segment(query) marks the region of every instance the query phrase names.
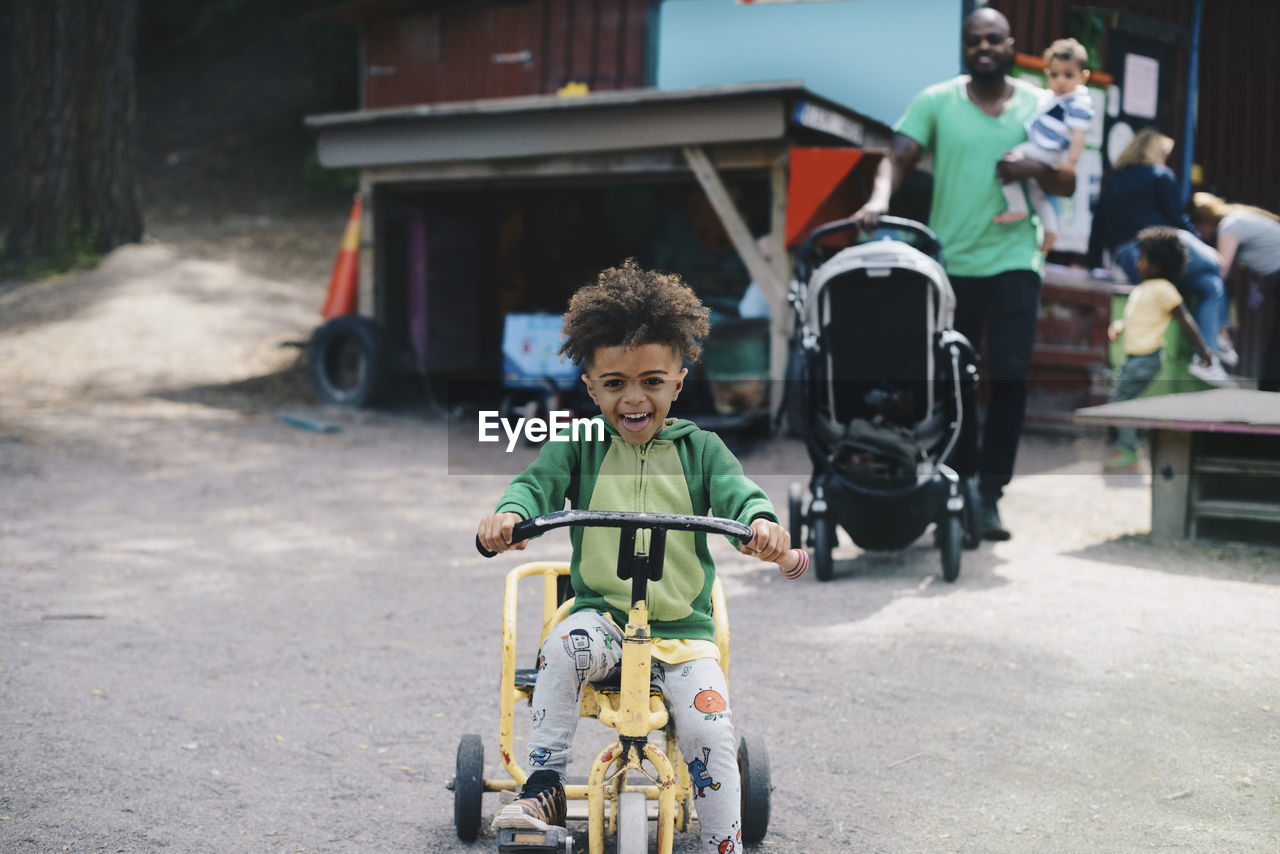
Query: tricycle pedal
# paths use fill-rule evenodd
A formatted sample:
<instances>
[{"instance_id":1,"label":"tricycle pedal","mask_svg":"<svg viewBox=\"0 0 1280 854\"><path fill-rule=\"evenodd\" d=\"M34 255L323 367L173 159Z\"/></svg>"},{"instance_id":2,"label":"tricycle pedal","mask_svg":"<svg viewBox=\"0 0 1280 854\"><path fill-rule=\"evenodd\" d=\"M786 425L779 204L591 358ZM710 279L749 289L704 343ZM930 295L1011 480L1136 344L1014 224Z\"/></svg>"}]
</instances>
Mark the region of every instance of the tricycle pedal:
<instances>
[{"instance_id":1,"label":"tricycle pedal","mask_svg":"<svg viewBox=\"0 0 1280 854\"><path fill-rule=\"evenodd\" d=\"M573 854L573 838L565 828L551 827L545 830L512 828L503 828L498 831L498 846L499 854Z\"/></svg>"}]
</instances>

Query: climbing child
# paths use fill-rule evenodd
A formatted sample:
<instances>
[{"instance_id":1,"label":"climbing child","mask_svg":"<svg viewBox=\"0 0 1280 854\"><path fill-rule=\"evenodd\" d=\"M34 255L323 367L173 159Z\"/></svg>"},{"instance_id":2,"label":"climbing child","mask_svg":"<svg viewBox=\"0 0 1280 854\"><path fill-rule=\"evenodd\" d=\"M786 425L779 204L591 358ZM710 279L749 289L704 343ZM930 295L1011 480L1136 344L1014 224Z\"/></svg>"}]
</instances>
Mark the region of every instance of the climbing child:
<instances>
[{"instance_id":1,"label":"climbing child","mask_svg":"<svg viewBox=\"0 0 1280 854\"><path fill-rule=\"evenodd\" d=\"M1203 364L1211 364L1212 356L1203 337L1187 309L1179 292L1170 280L1179 276L1186 260L1187 251L1175 228L1154 225L1142 230L1136 235L1140 252L1136 267L1143 280L1129 295L1122 319L1114 321L1108 329L1108 337L1113 341L1123 334L1126 359L1117 375L1109 400L1113 402L1133 399L1143 392L1161 369L1165 333L1171 318L1175 317L1194 342ZM1105 469L1113 471L1135 470L1138 464L1136 428L1118 427L1116 450L1105 463Z\"/></svg>"}]
</instances>

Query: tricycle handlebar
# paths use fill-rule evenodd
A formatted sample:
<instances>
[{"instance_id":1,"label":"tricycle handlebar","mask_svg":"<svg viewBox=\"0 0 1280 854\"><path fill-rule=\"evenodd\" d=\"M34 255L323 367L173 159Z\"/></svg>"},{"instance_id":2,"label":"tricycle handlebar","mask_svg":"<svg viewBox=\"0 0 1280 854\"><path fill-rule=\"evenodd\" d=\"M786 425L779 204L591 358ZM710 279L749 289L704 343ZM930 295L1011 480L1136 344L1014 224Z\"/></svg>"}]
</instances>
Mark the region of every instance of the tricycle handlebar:
<instances>
[{"instance_id":1,"label":"tricycle handlebar","mask_svg":"<svg viewBox=\"0 0 1280 854\"><path fill-rule=\"evenodd\" d=\"M571 509L551 513L519 522L513 528L512 544L525 540L557 528L572 526L587 527L609 527L624 530L651 530L655 529L715 533L735 537L745 544L753 538L755 532L749 527L733 520L704 516L614 511L600 511ZM487 558L496 554L485 549L476 536L476 549Z\"/></svg>"},{"instance_id":2,"label":"tricycle handlebar","mask_svg":"<svg viewBox=\"0 0 1280 854\"><path fill-rule=\"evenodd\" d=\"M616 511L600 511L571 509L551 513L518 522L513 528L512 545L554 529L568 526L617 528L624 531L651 530L670 530L720 534L736 538L745 545L755 537L753 528L733 520L704 516ZM808 556L802 549L792 549L778 563L784 574L791 578L799 577L808 567ZM484 557L492 557L497 554L486 549L476 536L476 548Z\"/></svg>"}]
</instances>

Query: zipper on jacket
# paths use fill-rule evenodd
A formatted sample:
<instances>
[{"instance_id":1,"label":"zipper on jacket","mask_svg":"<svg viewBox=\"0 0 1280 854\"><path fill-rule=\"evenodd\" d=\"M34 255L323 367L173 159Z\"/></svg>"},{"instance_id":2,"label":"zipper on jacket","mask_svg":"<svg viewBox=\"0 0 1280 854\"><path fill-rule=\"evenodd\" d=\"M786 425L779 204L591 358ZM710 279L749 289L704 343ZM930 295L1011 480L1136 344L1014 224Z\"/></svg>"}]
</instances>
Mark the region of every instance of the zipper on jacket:
<instances>
[{"instance_id":1,"label":"zipper on jacket","mask_svg":"<svg viewBox=\"0 0 1280 854\"><path fill-rule=\"evenodd\" d=\"M649 447L649 442L639 447L638 452L637 501L636 505L640 512L647 512L646 499L646 490L645 469ZM637 551L647 552L649 547L649 531L640 531L636 545Z\"/></svg>"}]
</instances>

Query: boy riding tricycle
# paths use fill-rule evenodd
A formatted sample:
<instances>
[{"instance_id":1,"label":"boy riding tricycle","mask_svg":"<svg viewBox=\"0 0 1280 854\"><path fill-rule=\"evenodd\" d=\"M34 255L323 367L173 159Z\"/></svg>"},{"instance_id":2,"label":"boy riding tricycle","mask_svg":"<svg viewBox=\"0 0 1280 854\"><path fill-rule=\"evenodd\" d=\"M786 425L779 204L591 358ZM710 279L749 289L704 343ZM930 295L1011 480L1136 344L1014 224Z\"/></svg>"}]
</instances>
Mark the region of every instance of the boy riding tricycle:
<instances>
[{"instance_id":1,"label":"boy riding tricycle","mask_svg":"<svg viewBox=\"0 0 1280 854\"><path fill-rule=\"evenodd\" d=\"M567 572L574 601L548 621L532 687L519 692L531 700L529 749L524 768L503 758L521 784L518 796L493 819L502 846L562 843L568 795L588 797L590 851L603 852L604 802L609 791L611 823L642 851L647 823L637 821L645 800L658 800L658 850L669 853L678 787L694 792L703 842L709 852L741 851L744 823L739 752L734 742L726 669L716 637L716 575L706 541L708 531L738 538L742 552L779 564L790 577L803 573L808 557L794 550L770 502L716 435L666 415L683 387L686 362L695 362L708 329L707 310L678 276L647 272L629 260L575 293L564 316L565 356L584 367L583 382L601 412L603 439L589 431L570 441L547 442L532 465L512 481L492 514L479 522L476 542L486 553L525 548L529 536L553 526L569 525L573 554ZM618 743L599 754L585 789L566 788L565 772L577 720L590 700L589 712L618 729ZM647 733L672 723L680 735L676 761L647 742ZM622 684L616 699L594 687L616 677ZM649 699L650 687L660 690L661 699ZM682 805L682 825L688 822L688 804Z\"/></svg>"}]
</instances>

